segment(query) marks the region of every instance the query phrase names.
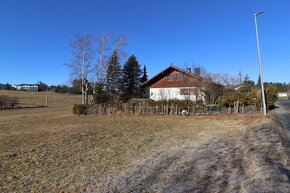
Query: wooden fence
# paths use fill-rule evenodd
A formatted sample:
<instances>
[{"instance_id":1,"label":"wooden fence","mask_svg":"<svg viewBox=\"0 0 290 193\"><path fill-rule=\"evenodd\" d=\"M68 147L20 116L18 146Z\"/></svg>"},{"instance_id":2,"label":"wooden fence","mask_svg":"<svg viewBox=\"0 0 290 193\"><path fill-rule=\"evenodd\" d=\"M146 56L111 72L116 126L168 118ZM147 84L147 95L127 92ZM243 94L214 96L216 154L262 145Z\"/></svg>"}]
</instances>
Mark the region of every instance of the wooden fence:
<instances>
[{"instance_id":1,"label":"wooden fence","mask_svg":"<svg viewBox=\"0 0 290 193\"><path fill-rule=\"evenodd\" d=\"M177 105L171 104L155 105L141 104L143 103L131 104L125 103L118 107L113 107L106 105L96 105L86 108L86 114L100 115L117 114L125 114L148 115L196 115L219 114L228 114L249 113L257 112L257 108L255 104L246 106L232 107L222 107L217 105L213 105L197 106L191 105L180 107Z\"/></svg>"}]
</instances>

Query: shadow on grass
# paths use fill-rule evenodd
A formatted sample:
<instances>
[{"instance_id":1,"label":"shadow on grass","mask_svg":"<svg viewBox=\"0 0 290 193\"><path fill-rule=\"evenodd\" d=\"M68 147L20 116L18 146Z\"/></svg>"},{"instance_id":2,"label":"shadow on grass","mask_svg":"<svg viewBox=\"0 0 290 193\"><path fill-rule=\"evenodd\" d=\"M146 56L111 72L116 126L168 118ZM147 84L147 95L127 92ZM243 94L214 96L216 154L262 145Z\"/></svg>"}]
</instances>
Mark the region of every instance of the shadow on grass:
<instances>
[{"instance_id":1,"label":"shadow on grass","mask_svg":"<svg viewBox=\"0 0 290 193\"><path fill-rule=\"evenodd\" d=\"M47 108L50 106L41 105L37 105L39 106L26 106L20 107L22 106L17 106L13 108L6 108L0 109L0 111L8 111L15 110L26 109L41 108Z\"/></svg>"},{"instance_id":2,"label":"shadow on grass","mask_svg":"<svg viewBox=\"0 0 290 193\"><path fill-rule=\"evenodd\" d=\"M280 163L276 163L269 159L264 160L267 161L265 162L271 165L278 170L283 174L287 176L287 177L290 182L290 170L284 166L284 165Z\"/></svg>"}]
</instances>

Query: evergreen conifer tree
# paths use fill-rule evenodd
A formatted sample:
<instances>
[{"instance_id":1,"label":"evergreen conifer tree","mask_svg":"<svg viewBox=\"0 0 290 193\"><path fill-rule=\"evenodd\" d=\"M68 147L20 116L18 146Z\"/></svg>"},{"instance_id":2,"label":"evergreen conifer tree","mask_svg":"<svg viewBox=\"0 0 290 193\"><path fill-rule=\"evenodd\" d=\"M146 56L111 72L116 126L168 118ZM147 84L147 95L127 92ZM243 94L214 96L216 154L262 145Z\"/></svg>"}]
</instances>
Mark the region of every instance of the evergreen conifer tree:
<instances>
[{"instance_id":1,"label":"evergreen conifer tree","mask_svg":"<svg viewBox=\"0 0 290 193\"><path fill-rule=\"evenodd\" d=\"M94 103L97 104L104 103L108 102L109 98L109 96L107 92L106 92L104 88L104 84L99 82L100 83L96 83L94 90L95 90L94 99Z\"/></svg>"},{"instance_id":2,"label":"evergreen conifer tree","mask_svg":"<svg viewBox=\"0 0 290 193\"><path fill-rule=\"evenodd\" d=\"M119 99L120 95L121 84L122 74L119 58L117 50L114 50L112 54L109 59L107 72L106 75L106 89L112 100L116 100Z\"/></svg>"},{"instance_id":3,"label":"evergreen conifer tree","mask_svg":"<svg viewBox=\"0 0 290 193\"><path fill-rule=\"evenodd\" d=\"M140 80L141 83L143 83L147 81L148 79L147 72L146 65L144 65L143 72L143 74Z\"/></svg>"},{"instance_id":4,"label":"evergreen conifer tree","mask_svg":"<svg viewBox=\"0 0 290 193\"><path fill-rule=\"evenodd\" d=\"M145 86L141 86L141 97L144 98L149 98L149 89ZM141 83L143 83L147 81L148 79L146 65L144 65L143 72L143 74L140 80Z\"/></svg>"},{"instance_id":5,"label":"evergreen conifer tree","mask_svg":"<svg viewBox=\"0 0 290 193\"><path fill-rule=\"evenodd\" d=\"M135 56L133 55L131 55L126 62L122 70L122 100L125 101L126 101L132 98L137 98L141 97L140 81L141 71L140 66Z\"/></svg>"}]
</instances>

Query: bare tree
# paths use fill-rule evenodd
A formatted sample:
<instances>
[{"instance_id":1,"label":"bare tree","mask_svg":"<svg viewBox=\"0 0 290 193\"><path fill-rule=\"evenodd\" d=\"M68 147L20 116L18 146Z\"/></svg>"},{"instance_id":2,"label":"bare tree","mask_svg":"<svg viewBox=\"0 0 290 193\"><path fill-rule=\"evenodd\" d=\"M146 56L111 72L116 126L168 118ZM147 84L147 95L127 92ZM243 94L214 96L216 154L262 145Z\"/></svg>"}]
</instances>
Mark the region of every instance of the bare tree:
<instances>
[{"instance_id":1,"label":"bare tree","mask_svg":"<svg viewBox=\"0 0 290 193\"><path fill-rule=\"evenodd\" d=\"M230 75L227 73L207 73L205 76L205 77L210 78L215 82L222 85L227 86L236 86L236 85L240 84L240 78L235 76Z\"/></svg>"},{"instance_id":2,"label":"bare tree","mask_svg":"<svg viewBox=\"0 0 290 193\"><path fill-rule=\"evenodd\" d=\"M0 95L0 108L3 109L1 108L6 108L9 98L9 96L5 95Z\"/></svg>"},{"instance_id":3,"label":"bare tree","mask_svg":"<svg viewBox=\"0 0 290 193\"><path fill-rule=\"evenodd\" d=\"M82 104L87 105L88 103L88 86L90 82L88 79L89 79L89 75L92 71L92 64L94 56L93 39L91 35L86 34L84 35L75 35L75 39L69 44L73 57L73 58L70 63L66 64L71 70L71 76L72 80L77 79L81 79L81 84L80 88L82 93Z\"/></svg>"},{"instance_id":4,"label":"bare tree","mask_svg":"<svg viewBox=\"0 0 290 193\"><path fill-rule=\"evenodd\" d=\"M219 97L224 93L226 87L227 88L233 88L241 83L242 75L240 71L238 75L239 76L233 76L227 73L210 73L206 71L207 70L201 67L197 67L200 69L200 75L195 77L194 82L186 82L185 80L186 85L190 85L190 87L194 87L194 85L198 85L197 86L196 92L199 99L205 99L206 104L216 104ZM195 70L197 66L193 64L189 67L186 63L185 66L187 69L188 67Z\"/></svg>"},{"instance_id":5,"label":"bare tree","mask_svg":"<svg viewBox=\"0 0 290 193\"><path fill-rule=\"evenodd\" d=\"M11 106L12 110L15 106L16 105L19 103L19 99L16 97L10 97L8 100L8 104L10 108Z\"/></svg>"},{"instance_id":6,"label":"bare tree","mask_svg":"<svg viewBox=\"0 0 290 193\"><path fill-rule=\"evenodd\" d=\"M226 83L227 85L230 80L228 80L226 78L228 76L224 76L218 73L217 74L213 74L205 73L206 74L202 77L198 77L196 80L196 84L198 85L198 91L201 96L202 94L201 98L204 98L207 105L208 104L216 104L218 100L219 97L223 94L224 90L224 85L221 83Z\"/></svg>"},{"instance_id":7,"label":"bare tree","mask_svg":"<svg viewBox=\"0 0 290 193\"><path fill-rule=\"evenodd\" d=\"M95 65L95 68L96 82L104 82L105 78L106 71L107 69L108 57L109 43L109 39L111 36L111 34L100 34L98 38L97 58L97 61Z\"/></svg>"},{"instance_id":8,"label":"bare tree","mask_svg":"<svg viewBox=\"0 0 290 193\"><path fill-rule=\"evenodd\" d=\"M6 95L0 95L0 106L1 110L3 108L7 108L11 107L13 109L19 102L18 103L19 99L16 97L10 97Z\"/></svg>"},{"instance_id":9,"label":"bare tree","mask_svg":"<svg viewBox=\"0 0 290 193\"><path fill-rule=\"evenodd\" d=\"M114 40L114 46L113 51L117 51L120 58L120 62L122 62L122 60L124 60L127 56L127 52L126 52L120 48L122 47L120 46L125 46L127 44L127 40L125 36L121 34Z\"/></svg>"},{"instance_id":10,"label":"bare tree","mask_svg":"<svg viewBox=\"0 0 290 193\"><path fill-rule=\"evenodd\" d=\"M224 90L224 86L220 84L213 81L209 78L203 78L202 82L202 86L200 87L204 95L206 103L209 104L216 104L219 97L223 94Z\"/></svg>"},{"instance_id":11,"label":"bare tree","mask_svg":"<svg viewBox=\"0 0 290 193\"><path fill-rule=\"evenodd\" d=\"M126 52L122 51L120 48L121 46L126 45L127 41L125 37L126 36L120 35L115 39L114 40L113 33L105 33L107 34L103 34L99 35L98 40L97 57L97 61L95 65L95 68L96 82L101 82L105 83L106 81L106 74L108 69L108 65L110 56L113 52L113 51L117 51L121 61L120 62L127 56Z\"/></svg>"},{"instance_id":12,"label":"bare tree","mask_svg":"<svg viewBox=\"0 0 290 193\"><path fill-rule=\"evenodd\" d=\"M226 88L233 88L238 85L240 84L240 72L238 76L234 76L230 75L227 73L208 73L206 72L199 80L199 87L201 90L205 98L207 104L216 104L218 99L224 92Z\"/></svg>"}]
</instances>

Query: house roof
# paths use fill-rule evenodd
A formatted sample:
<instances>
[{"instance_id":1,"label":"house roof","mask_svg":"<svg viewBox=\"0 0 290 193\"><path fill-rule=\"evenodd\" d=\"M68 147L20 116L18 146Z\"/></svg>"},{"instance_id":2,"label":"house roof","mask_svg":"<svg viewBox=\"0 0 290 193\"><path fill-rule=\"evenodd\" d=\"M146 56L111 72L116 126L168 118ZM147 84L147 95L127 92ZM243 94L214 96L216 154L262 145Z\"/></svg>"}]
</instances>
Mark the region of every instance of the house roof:
<instances>
[{"instance_id":1,"label":"house roof","mask_svg":"<svg viewBox=\"0 0 290 193\"><path fill-rule=\"evenodd\" d=\"M16 86L39 86L36 84L19 84Z\"/></svg>"},{"instance_id":2,"label":"house roof","mask_svg":"<svg viewBox=\"0 0 290 193\"><path fill-rule=\"evenodd\" d=\"M169 66L161 71L151 78L147 80L147 81L142 84L142 86L150 86L160 80L174 71L176 71L180 73L184 74L190 77L195 78L195 76L191 73L187 71L172 65Z\"/></svg>"}]
</instances>

